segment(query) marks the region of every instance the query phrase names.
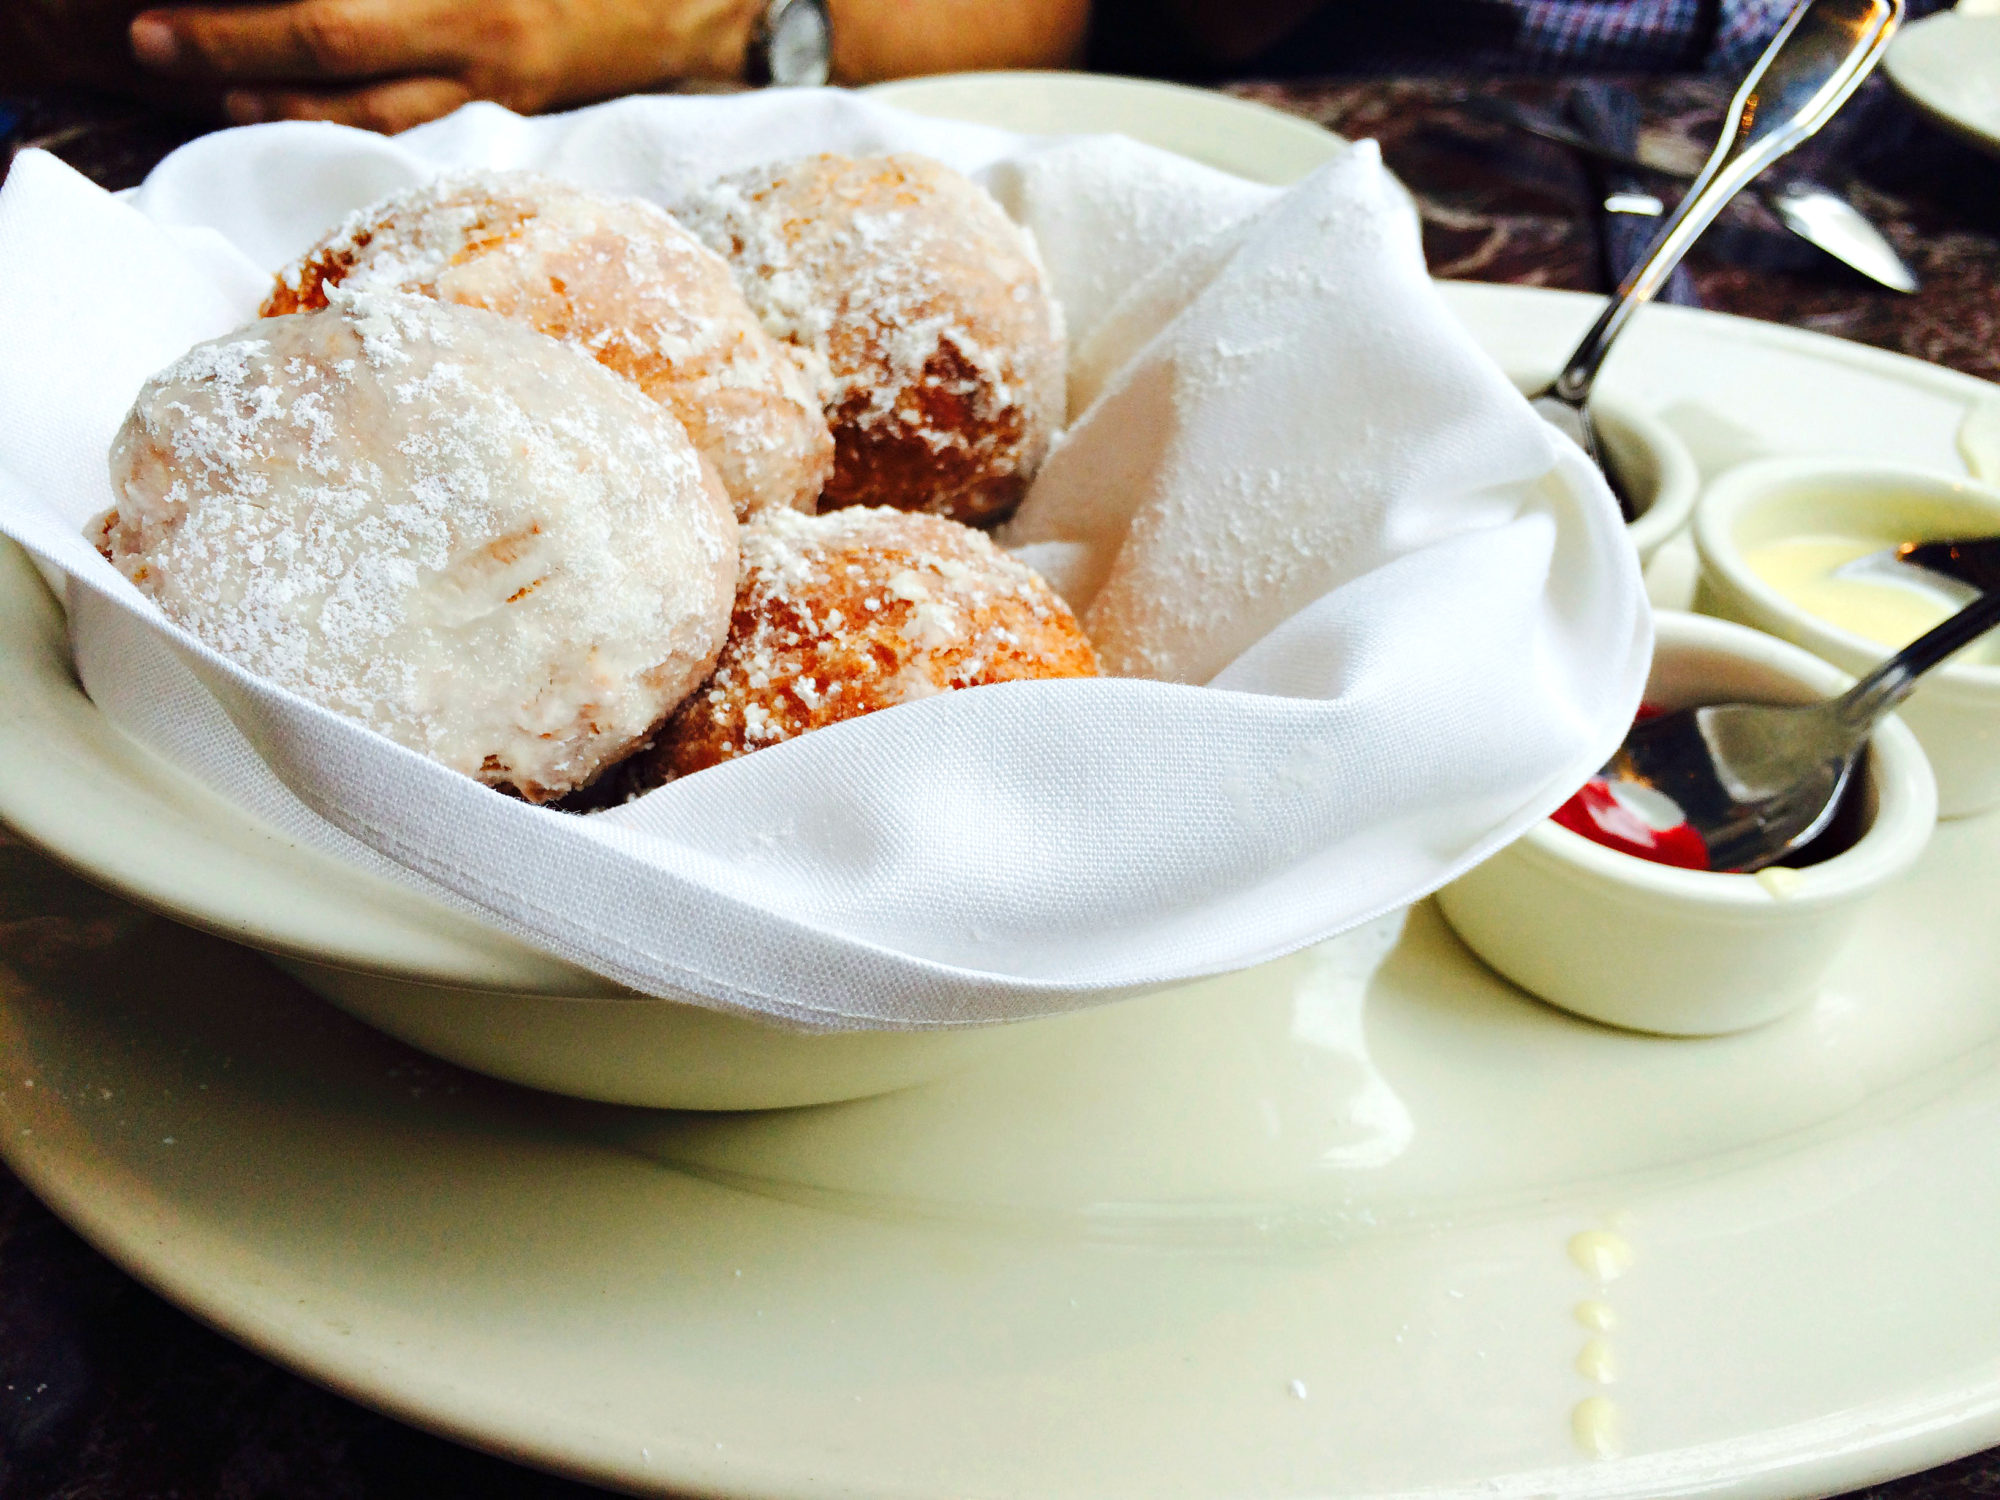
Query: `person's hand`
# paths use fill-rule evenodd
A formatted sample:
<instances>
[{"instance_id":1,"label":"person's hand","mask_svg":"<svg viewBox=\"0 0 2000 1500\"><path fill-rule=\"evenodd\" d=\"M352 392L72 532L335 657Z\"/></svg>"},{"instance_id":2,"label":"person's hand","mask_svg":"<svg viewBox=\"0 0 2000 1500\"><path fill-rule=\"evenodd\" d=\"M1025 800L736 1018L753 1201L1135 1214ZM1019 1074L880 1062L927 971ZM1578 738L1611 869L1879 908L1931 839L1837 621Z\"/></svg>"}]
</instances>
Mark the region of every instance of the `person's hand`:
<instances>
[{"instance_id":1,"label":"person's hand","mask_svg":"<svg viewBox=\"0 0 2000 1500\"><path fill-rule=\"evenodd\" d=\"M224 112L237 123L290 118L330 120L390 132L445 114L471 99L491 99L525 113L658 86L672 79L738 77L760 0L278 0L274 3L177 5L143 11L130 24L131 55L150 75L183 88L191 101L219 99Z\"/></svg>"}]
</instances>

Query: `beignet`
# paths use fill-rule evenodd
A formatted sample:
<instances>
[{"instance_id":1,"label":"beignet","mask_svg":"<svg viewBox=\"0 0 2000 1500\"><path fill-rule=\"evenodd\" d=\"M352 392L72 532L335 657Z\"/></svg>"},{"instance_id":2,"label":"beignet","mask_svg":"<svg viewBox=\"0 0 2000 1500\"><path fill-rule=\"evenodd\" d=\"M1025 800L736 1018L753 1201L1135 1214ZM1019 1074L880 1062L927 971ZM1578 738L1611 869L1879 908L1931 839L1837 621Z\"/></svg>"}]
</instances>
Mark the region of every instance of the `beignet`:
<instances>
[{"instance_id":1,"label":"beignet","mask_svg":"<svg viewBox=\"0 0 2000 1500\"><path fill-rule=\"evenodd\" d=\"M330 286L410 292L497 312L576 346L637 385L680 418L699 452L714 465L741 518L769 504L811 511L831 468L834 446L815 391L786 348L766 334L723 263L662 210L645 201L591 193L526 172L457 174L392 196L357 212L284 273L263 310L273 316L323 306Z\"/></svg>"},{"instance_id":2,"label":"beignet","mask_svg":"<svg viewBox=\"0 0 2000 1500\"><path fill-rule=\"evenodd\" d=\"M805 351L820 369L837 452L820 508L880 505L935 512L972 524L996 524L1016 507L1064 417L1065 348L1063 324L1031 240L981 187L922 155L816 156L729 175L674 206L675 215L733 266L745 295L772 333Z\"/></svg>"},{"instance_id":3,"label":"beignet","mask_svg":"<svg viewBox=\"0 0 2000 1500\"><path fill-rule=\"evenodd\" d=\"M637 791L846 719L951 690L1022 679L1096 676L1097 658L1068 608L1037 574L1002 551L984 534L941 517L877 508L849 508L812 517L775 511L742 528L742 567L730 630L711 679L690 696L634 771Z\"/></svg>"},{"instance_id":4,"label":"beignet","mask_svg":"<svg viewBox=\"0 0 2000 1500\"><path fill-rule=\"evenodd\" d=\"M337 291L322 311L270 318L194 349L145 385L110 451L116 510L92 529L110 560L175 622L243 667L484 783L542 802L582 786L641 742L709 671L727 628L737 571L737 528L728 502L674 419L631 385L575 351L492 313L396 294Z\"/></svg>"}]
</instances>

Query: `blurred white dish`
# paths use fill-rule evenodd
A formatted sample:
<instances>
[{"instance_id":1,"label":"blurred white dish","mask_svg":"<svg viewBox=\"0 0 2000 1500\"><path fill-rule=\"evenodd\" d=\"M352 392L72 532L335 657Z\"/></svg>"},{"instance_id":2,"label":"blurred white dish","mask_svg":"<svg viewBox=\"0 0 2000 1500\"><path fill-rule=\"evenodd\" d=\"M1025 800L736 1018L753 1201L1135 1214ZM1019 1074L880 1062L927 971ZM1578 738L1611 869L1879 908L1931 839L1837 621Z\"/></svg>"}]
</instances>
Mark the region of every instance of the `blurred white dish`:
<instances>
[{"instance_id":1,"label":"blurred white dish","mask_svg":"<svg viewBox=\"0 0 2000 1500\"><path fill-rule=\"evenodd\" d=\"M1867 916L1818 1006L1738 1038L1675 1043L1596 1028L1529 1001L1473 964L1428 905L1267 969L1056 1022L955 1081L827 1110L733 1117L670 1117L536 1096L434 1066L311 1003L254 957L60 888L0 883L23 920L0 929L14 983L0 998L0 1150L41 1194L119 1261L226 1331L381 1409L501 1453L638 1492L1079 1497L1704 1494L1756 1499L1847 1490L2000 1442L2000 1283L1991 1274L2000 1151L2000 829L1984 819L1944 827L1911 882ZM45 735L80 761L39 756L0 786L0 815L64 833L65 857L173 912L184 888L224 905L223 931L295 956L389 955L403 973L562 992L572 972L380 888L345 887L258 828L211 820L212 804L101 727L75 694L22 702L0 721L0 768ZM1946 467L1984 383L1866 348L1770 325L1659 307L1643 313L1619 359L1619 387L1663 414L1709 473L1758 453L1825 451ZM1596 299L1523 288L1452 286L1451 303L1509 370L1557 361L1594 317ZM1578 1371L1580 1302L1613 1308L1625 1458L1605 1462L1575 1448L1573 1411L1602 1388ZM1144 138L1216 117L1210 96L1088 79L1093 118ZM1636 1254L1628 1275L1602 1290L1569 1254L1573 1234L1610 1230ZM1244 107L1231 129L1252 138L1269 112ZM1938 934L1913 969L1908 934Z\"/></svg>"},{"instance_id":2,"label":"blurred white dish","mask_svg":"<svg viewBox=\"0 0 2000 1500\"><path fill-rule=\"evenodd\" d=\"M1536 994L1582 1016L1637 1030L1679 1035L1715 1035L1761 1025L1814 999L1858 919L1858 908L1906 873L1929 840L1936 816L1936 791L1929 766L1910 731L1892 717L1874 734L1861 787L1863 829L1851 848L1809 869L1744 875L1678 868L1609 849L1549 820L1440 892L1437 903L1459 936L1495 969ZM1850 680L1826 662L1761 632L1698 616L1663 611L1656 619L1656 653L1645 701L1664 710L1709 702L1806 702L1842 691Z\"/></svg>"},{"instance_id":3,"label":"blurred white dish","mask_svg":"<svg viewBox=\"0 0 2000 1500\"><path fill-rule=\"evenodd\" d=\"M1891 45L1883 61L1884 72L1906 97L1940 124L1981 149L2000 155L2000 7L1987 0L1962 0L1956 9L1909 23Z\"/></svg>"},{"instance_id":4,"label":"blurred white dish","mask_svg":"<svg viewBox=\"0 0 2000 1500\"><path fill-rule=\"evenodd\" d=\"M1883 547L1902 541L2000 534L2000 491L1970 480L1898 465L1798 458L1768 460L1735 468L1713 482L1698 504L1693 533L1702 564L1695 607L1796 643L1858 677L1888 656L1890 648L1811 612L1765 579L1746 560L1744 551L1784 538L1829 533L1875 540ZM1940 815L1955 818L2000 805L2000 668L1977 646L1927 676L1898 712L1924 748L1936 774Z\"/></svg>"}]
</instances>

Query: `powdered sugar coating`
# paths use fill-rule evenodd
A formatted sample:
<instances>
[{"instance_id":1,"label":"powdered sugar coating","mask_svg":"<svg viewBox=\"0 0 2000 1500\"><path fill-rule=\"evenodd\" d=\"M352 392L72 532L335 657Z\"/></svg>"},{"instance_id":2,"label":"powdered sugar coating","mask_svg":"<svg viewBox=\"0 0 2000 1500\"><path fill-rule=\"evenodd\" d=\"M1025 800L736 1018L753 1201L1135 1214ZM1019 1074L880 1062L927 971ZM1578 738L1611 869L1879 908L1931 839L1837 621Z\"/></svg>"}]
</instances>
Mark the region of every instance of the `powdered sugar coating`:
<instances>
[{"instance_id":1,"label":"powdered sugar coating","mask_svg":"<svg viewBox=\"0 0 2000 1500\"><path fill-rule=\"evenodd\" d=\"M645 739L710 668L727 627L738 559L732 511L675 420L630 385L574 351L493 314L401 295L336 292L327 310L266 320L195 348L146 384L110 450L116 509L100 533L108 557L174 621L245 668L470 776L540 802L582 785Z\"/></svg>"},{"instance_id":2,"label":"powdered sugar coating","mask_svg":"<svg viewBox=\"0 0 2000 1500\"><path fill-rule=\"evenodd\" d=\"M526 172L458 174L391 196L354 214L286 272L263 310L272 316L324 305L328 286L410 292L498 312L572 344L638 385L682 420L698 450L714 465L741 518L769 504L811 510L831 469L834 446L816 392L785 347L765 333L722 262L662 210L647 202L592 193Z\"/></svg>"},{"instance_id":3,"label":"powdered sugar coating","mask_svg":"<svg viewBox=\"0 0 2000 1500\"><path fill-rule=\"evenodd\" d=\"M918 154L857 157L825 155L774 164L725 177L673 206L677 217L732 264L747 298L771 332L800 348L825 375L826 412L835 432L836 459L821 508L860 504L929 510L974 523L995 522L1013 509L1044 455L1064 412L1065 347L1061 317L1031 240L976 183Z\"/></svg>"},{"instance_id":4,"label":"powdered sugar coating","mask_svg":"<svg viewBox=\"0 0 2000 1500\"><path fill-rule=\"evenodd\" d=\"M730 632L711 679L689 698L635 769L643 785L683 775L844 719L951 690L1013 680L1097 675L1096 657L1069 610L1038 575L997 548L985 534L943 518L882 508L849 508L812 517L773 511L743 528L741 574Z\"/></svg>"}]
</instances>

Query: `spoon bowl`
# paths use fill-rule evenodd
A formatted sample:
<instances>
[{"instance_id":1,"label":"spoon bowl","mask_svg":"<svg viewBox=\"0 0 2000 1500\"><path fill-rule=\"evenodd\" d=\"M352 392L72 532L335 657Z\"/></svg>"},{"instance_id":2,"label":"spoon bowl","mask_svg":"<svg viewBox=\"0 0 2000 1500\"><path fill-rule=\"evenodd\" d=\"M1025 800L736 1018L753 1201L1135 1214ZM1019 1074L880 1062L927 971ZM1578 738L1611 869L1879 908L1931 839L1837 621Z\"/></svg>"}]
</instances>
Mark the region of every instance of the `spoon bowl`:
<instances>
[{"instance_id":1,"label":"spoon bowl","mask_svg":"<svg viewBox=\"0 0 2000 1500\"><path fill-rule=\"evenodd\" d=\"M1718 704L1688 709L1638 723L1603 773L1608 780L1643 786L1666 800L1699 839L1710 870L1749 873L1780 861L1818 836L1832 821L1855 767L1860 747L1819 705L1785 707L1757 704Z\"/></svg>"},{"instance_id":2,"label":"spoon bowl","mask_svg":"<svg viewBox=\"0 0 2000 1500\"><path fill-rule=\"evenodd\" d=\"M1670 801L1707 850L1710 870L1753 873L1786 858L1826 827L1874 725L1908 696L1921 676L2000 623L2000 590L1982 596L1895 654L1840 696L1803 706L1732 703L1694 707L1644 720L1635 726L1602 774L1611 782L1630 782Z\"/></svg>"},{"instance_id":3,"label":"spoon bowl","mask_svg":"<svg viewBox=\"0 0 2000 1500\"><path fill-rule=\"evenodd\" d=\"M2000 536L1905 542L1861 557L1837 570L1840 576L1931 592L1958 608L1975 601L1981 593L2000 588Z\"/></svg>"}]
</instances>

